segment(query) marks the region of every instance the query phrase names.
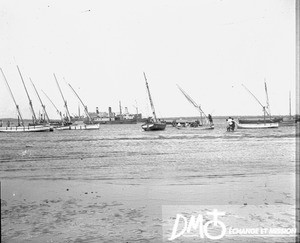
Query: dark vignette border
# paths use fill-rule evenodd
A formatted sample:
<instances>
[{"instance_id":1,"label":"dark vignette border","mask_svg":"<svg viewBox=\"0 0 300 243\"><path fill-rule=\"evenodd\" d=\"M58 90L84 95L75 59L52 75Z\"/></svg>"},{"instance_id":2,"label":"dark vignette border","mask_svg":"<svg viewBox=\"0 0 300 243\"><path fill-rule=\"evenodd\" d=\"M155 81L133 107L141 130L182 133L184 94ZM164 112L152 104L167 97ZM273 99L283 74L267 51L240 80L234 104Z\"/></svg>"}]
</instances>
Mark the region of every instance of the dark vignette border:
<instances>
[{"instance_id":1,"label":"dark vignette border","mask_svg":"<svg viewBox=\"0 0 300 243\"><path fill-rule=\"evenodd\" d=\"M296 16L295 21L296 21L295 25L296 29L296 97L296 111L295 111L297 116L299 116L300 114L300 108L299 103L300 93L299 88L300 90L300 79L299 81L300 75L300 56L299 52L300 48L299 49L300 41L300 30L299 32L300 24L300 0L295 0ZM295 176L296 182L296 227L297 231L296 242L300 242L300 234L299 230L300 224L300 207L299 203L300 199L300 189L299 184L300 186L300 180L299 174L300 176L300 157L299 153L300 151L299 147L300 143L300 133L299 135L300 130L300 126L299 122L297 122L296 129L296 162L296 178Z\"/></svg>"}]
</instances>

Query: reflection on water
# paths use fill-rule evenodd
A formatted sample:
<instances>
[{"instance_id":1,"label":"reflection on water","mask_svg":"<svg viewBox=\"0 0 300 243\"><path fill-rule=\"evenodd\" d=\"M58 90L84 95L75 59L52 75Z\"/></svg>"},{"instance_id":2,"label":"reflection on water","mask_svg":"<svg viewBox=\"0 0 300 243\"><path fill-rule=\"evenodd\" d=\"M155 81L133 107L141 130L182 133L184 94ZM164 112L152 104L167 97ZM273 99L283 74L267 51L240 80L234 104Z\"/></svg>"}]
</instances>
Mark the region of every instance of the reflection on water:
<instances>
[{"instance_id":1,"label":"reflection on water","mask_svg":"<svg viewBox=\"0 0 300 243\"><path fill-rule=\"evenodd\" d=\"M182 184L205 183L205 178L217 177L244 176L256 174L270 174L295 171L295 127L281 127L277 129L251 130L238 130L232 133L225 131L226 124L221 120L216 122L214 130L203 130L196 128L186 128L178 129L168 126L165 131L151 132L143 132L139 124L123 125L102 125L99 131L57 131L49 133L0 134L0 160L1 178L46 179L107 180L111 183L138 184L147 183L147 179L156 180L164 179L165 184Z\"/></svg>"}]
</instances>

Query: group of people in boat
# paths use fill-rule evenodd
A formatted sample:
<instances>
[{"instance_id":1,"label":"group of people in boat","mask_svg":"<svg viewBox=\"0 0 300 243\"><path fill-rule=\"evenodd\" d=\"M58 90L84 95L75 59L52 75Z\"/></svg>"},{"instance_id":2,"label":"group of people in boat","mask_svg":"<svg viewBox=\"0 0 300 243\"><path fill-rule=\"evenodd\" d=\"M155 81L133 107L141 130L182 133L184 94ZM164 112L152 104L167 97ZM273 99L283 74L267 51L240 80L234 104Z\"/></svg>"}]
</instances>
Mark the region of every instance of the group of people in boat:
<instances>
[{"instance_id":1,"label":"group of people in boat","mask_svg":"<svg viewBox=\"0 0 300 243\"><path fill-rule=\"evenodd\" d=\"M198 127L204 125L198 120L191 122L179 122L175 120L173 120L172 125L175 127L188 127L186 126L194 127ZM208 114L207 119L209 123L209 126L212 127L214 126L213 121L213 119L211 115L212 114Z\"/></svg>"},{"instance_id":2,"label":"group of people in boat","mask_svg":"<svg viewBox=\"0 0 300 243\"><path fill-rule=\"evenodd\" d=\"M173 126L176 127L184 127L188 126L193 127L197 127L202 125L199 120L193 122L189 122L181 123L174 120L172 123ZM230 117L226 119L227 125L227 131L234 131L236 127L236 121L231 117ZM213 126L213 119L211 115L212 114L208 114L207 118L209 122L210 126Z\"/></svg>"}]
</instances>

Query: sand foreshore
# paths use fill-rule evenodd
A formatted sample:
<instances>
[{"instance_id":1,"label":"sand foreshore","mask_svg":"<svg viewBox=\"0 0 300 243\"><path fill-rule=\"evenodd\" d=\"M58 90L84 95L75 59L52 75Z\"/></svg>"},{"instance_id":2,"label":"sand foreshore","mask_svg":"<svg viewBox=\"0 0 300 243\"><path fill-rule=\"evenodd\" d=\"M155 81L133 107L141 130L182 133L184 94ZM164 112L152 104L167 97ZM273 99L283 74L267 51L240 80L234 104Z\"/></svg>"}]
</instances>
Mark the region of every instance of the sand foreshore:
<instances>
[{"instance_id":1,"label":"sand foreshore","mask_svg":"<svg viewBox=\"0 0 300 243\"><path fill-rule=\"evenodd\" d=\"M279 175L265 175L243 177L209 178L202 184L191 185L169 184L163 181L145 181L137 185L95 180L88 181L60 180L30 180L6 179L1 181L1 209L2 225L1 230L2 242L162 242L163 238L162 221L162 206L167 205L235 205L246 207L252 205L282 205L294 207L295 203L295 174L281 174ZM287 225L292 226L295 219L295 214L288 212L282 212L278 206L278 210L272 210L267 213L258 210L251 219L251 225L256 222L260 226L263 220L269 225ZM230 238L223 242L254 242L255 238ZM279 242L269 238L256 242ZM199 242L199 239L185 239L184 242ZM293 242L294 238L279 239L285 242Z\"/></svg>"}]
</instances>

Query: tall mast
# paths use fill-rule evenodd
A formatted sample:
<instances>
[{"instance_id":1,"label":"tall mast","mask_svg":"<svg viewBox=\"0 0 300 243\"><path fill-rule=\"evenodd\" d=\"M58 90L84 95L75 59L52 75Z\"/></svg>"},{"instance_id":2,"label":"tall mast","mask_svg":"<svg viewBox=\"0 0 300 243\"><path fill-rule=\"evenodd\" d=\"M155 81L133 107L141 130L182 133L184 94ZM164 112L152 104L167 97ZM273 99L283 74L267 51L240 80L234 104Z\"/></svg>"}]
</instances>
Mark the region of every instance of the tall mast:
<instances>
[{"instance_id":1,"label":"tall mast","mask_svg":"<svg viewBox=\"0 0 300 243\"><path fill-rule=\"evenodd\" d=\"M79 96L70 84L68 83L69 86L77 97L83 106L84 107L84 111L90 122L92 122L92 120L88 112L87 106L86 106L80 98Z\"/></svg>"},{"instance_id":2,"label":"tall mast","mask_svg":"<svg viewBox=\"0 0 300 243\"><path fill-rule=\"evenodd\" d=\"M119 101L119 105L120 117L122 116L122 110L121 101Z\"/></svg>"},{"instance_id":3,"label":"tall mast","mask_svg":"<svg viewBox=\"0 0 300 243\"><path fill-rule=\"evenodd\" d=\"M20 118L21 122L22 127L24 124L22 116L20 112L19 107L16 102L10 87L6 78L2 69L1 67L0 70L1 68L1 72L5 81L10 92L10 94L13 100L16 107L16 108L18 115L18 121Z\"/></svg>"},{"instance_id":4,"label":"tall mast","mask_svg":"<svg viewBox=\"0 0 300 243\"><path fill-rule=\"evenodd\" d=\"M268 111L266 111L266 107L263 105L262 104L256 97L247 87L242 84L242 85L253 97L258 103L262 106L264 114L264 116L266 112L268 116L269 115Z\"/></svg>"},{"instance_id":5,"label":"tall mast","mask_svg":"<svg viewBox=\"0 0 300 243\"><path fill-rule=\"evenodd\" d=\"M268 113L270 117L271 116L271 112L270 107L268 94L266 81L264 81L265 86L266 100L266 108L268 109Z\"/></svg>"},{"instance_id":6,"label":"tall mast","mask_svg":"<svg viewBox=\"0 0 300 243\"><path fill-rule=\"evenodd\" d=\"M289 115L290 121L292 117L291 112L291 91L289 91Z\"/></svg>"},{"instance_id":7,"label":"tall mast","mask_svg":"<svg viewBox=\"0 0 300 243\"><path fill-rule=\"evenodd\" d=\"M56 110L59 115L60 115L62 121L63 119L62 114L61 113L52 101L43 90L42 91L44 94L52 104Z\"/></svg>"},{"instance_id":8,"label":"tall mast","mask_svg":"<svg viewBox=\"0 0 300 243\"><path fill-rule=\"evenodd\" d=\"M45 115L47 119L48 123L50 123L50 120L45 108L45 106L42 101L36 88L34 84L31 79L30 77L30 80L38 97L40 102Z\"/></svg>"},{"instance_id":9,"label":"tall mast","mask_svg":"<svg viewBox=\"0 0 300 243\"><path fill-rule=\"evenodd\" d=\"M137 116L138 116L138 105L136 100L135 99L136 107L134 104L133 107L135 107Z\"/></svg>"},{"instance_id":10,"label":"tall mast","mask_svg":"<svg viewBox=\"0 0 300 243\"><path fill-rule=\"evenodd\" d=\"M146 83L147 90L149 98L152 111L155 123L156 121L157 123L157 119L154 106L151 96L150 92L149 87L145 73L143 71L145 81Z\"/></svg>"},{"instance_id":11,"label":"tall mast","mask_svg":"<svg viewBox=\"0 0 300 243\"><path fill-rule=\"evenodd\" d=\"M29 104L31 109L33 121L35 124L37 120L36 117L32 104L32 100L31 100L29 95L24 81L22 75L18 66L17 67L18 71L20 76L25 90L29 101Z\"/></svg>"},{"instance_id":12,"label":"tall mast","mask_svg":"<svg viewBox=\"0 0 300 243\"><path fill-rule=\"evenodd\" d=\"M55 74L53 74L55 79L61 95L64 102L64 106L66 110L67 117L69 122L71 122L71 119L69 111L67 106L67 102L64 97L58 82L56 77Z\"/></svg>"}]
</instances>

